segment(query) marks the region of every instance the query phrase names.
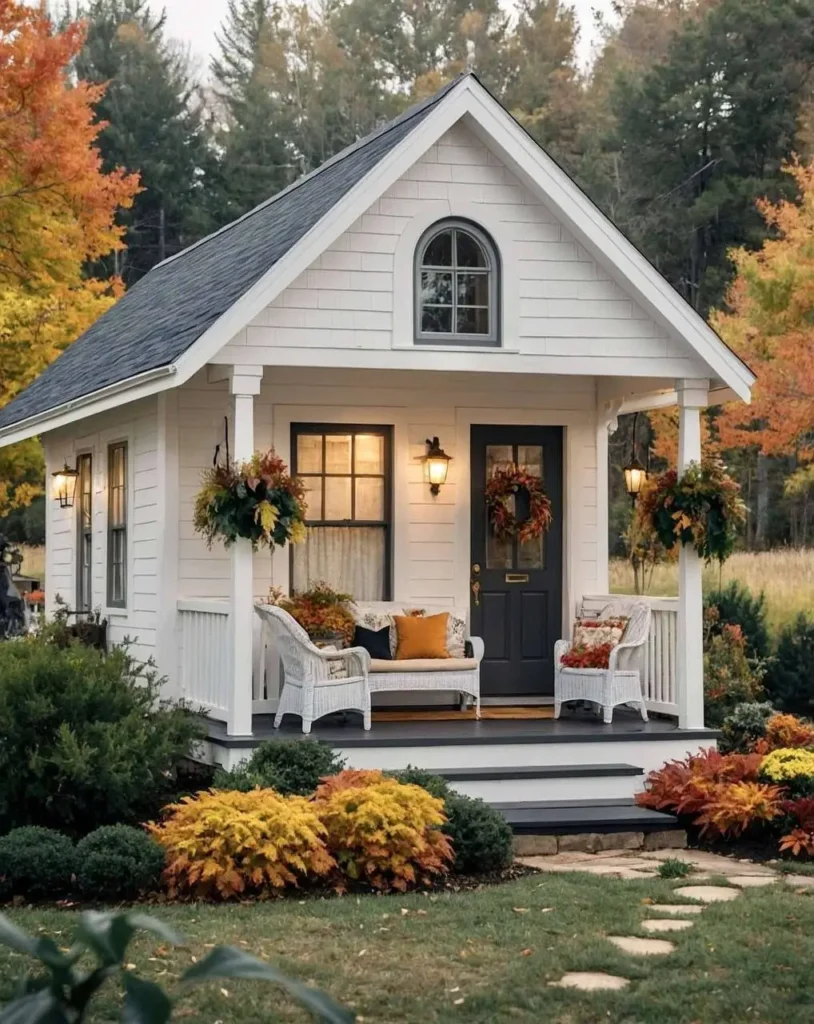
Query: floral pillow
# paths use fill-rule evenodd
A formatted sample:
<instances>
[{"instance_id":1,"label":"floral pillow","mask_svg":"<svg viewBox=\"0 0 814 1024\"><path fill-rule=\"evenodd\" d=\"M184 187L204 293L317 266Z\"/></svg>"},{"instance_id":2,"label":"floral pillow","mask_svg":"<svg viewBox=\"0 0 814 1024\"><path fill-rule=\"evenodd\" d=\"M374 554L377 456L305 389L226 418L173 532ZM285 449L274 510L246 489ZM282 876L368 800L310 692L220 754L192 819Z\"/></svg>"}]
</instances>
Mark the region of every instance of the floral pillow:
<instances>
[{"instance_id":1,"label":"floral pillow","mask_svg":"<svg viewBox=\"0 0 814 1024\"><path fill-rule=\"evenodd\" d=\"M578 618L575 623L572 648L582 648L600 647L609 644L612 648L620 643L628 622L628 617L617 617L613 618L597 619Z\"/></svg>"},{"instance_id":2,"label":"floral pillow","mask_svg":"<svg viewBox=\"0 0 814 1024\"><path fill-rule=\"evenodd\" d=\"M568 668L608 669L610 653L616 645L611 643L605 643L590 647L582 646L573 646L561 659L561 666Z\"/></svg>"}]
</instances>

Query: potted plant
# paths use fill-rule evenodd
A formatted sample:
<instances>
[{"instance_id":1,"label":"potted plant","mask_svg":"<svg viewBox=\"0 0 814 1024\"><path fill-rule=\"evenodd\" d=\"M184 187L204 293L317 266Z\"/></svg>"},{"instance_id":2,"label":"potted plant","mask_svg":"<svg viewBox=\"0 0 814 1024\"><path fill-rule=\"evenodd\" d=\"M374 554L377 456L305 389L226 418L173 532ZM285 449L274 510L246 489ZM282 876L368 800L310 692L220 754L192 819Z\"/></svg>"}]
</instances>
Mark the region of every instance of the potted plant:
<instances>
[{"instance_id":1,"label":"potted plant","mask_svg":"<svg viewBox=\"0 0 814 1024\"><path fill-rule=\"evenodd\" d=\"M251 540L254 548L265 545L270 549L304 541L306 536L304 489L302 481L290 475L284 461L271 449L264 453L256 453L248 462L236 463L227 458L224 463L217 463L203 474L201 488L195 500L194 528L204 536L209 546L219 537L227 547L240 538Z\"/></svg>"},{"instance_id":2,"label":"potted plant","mask_svg":"<svg viewBox=\"0 0 814 1024\"><path fill-rule=\"evenodd\" d=\"M312 641L318 646L334 646L338 648L353 641L355 622L348 606L353 600L352 595L336 591L324 582L316 582L306 591L281 600L279 604L286 611L303 627Z\"/></svg>"}]
</instances>

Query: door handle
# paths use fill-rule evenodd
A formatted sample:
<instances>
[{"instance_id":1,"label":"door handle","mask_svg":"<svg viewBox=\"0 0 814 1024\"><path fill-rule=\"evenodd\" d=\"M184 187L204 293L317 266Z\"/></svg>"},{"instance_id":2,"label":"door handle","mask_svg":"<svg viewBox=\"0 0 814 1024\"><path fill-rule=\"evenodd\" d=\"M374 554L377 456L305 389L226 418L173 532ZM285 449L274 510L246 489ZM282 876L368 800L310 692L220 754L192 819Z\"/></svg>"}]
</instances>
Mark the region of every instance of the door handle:
<instances>
[{"instance_id":1,"label":"door handle","mask_svg":"<svg viewBox=\"0 0 814 1024\"><path fill-rule=\"evenodd\" d=\"M479 581L476 580L471 582L471 590L474 596L474 603L476 607L480 605L479 594L480 596L481 585Z\"/></svg>"}]
</instances>

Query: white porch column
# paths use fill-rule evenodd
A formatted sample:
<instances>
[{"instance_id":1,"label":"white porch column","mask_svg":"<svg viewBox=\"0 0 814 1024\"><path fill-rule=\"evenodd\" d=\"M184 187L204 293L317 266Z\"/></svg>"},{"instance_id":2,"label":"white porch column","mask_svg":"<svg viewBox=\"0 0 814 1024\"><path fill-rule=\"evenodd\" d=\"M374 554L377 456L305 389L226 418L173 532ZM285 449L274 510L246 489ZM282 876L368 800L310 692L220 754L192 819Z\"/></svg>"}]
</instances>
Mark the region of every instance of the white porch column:
<instances>
[{"instance_id":1,"label":"white porch column","mask_svg":"<svg viewBox=\"0 0 814 1024\"><path fill-rule=\"evenodd\" d=\"M231 549L231 574L229 626L231 663L234 667L228 712L227 733L231 735L252 735L253 611L253 552L250 540L238 539ZM262 366L235 366L230 373L230 391L233 401L233 433L232 456L236 462L248 460L254 452L254 396L259 394L263 372Z\"/></svg>"},{"instance_id":2,"label":"white porch column","mask_svg":"<svg viewBox=\"0 0 814 1024\"><path fill-rule=\"evenodd\" d=\"M692 547L682 545L679 564L679 595L677 673L677 698L679 709L679 727L688 729L704 727L702 562L700 557ZM700 412L708 405L708 380L678 380L676 384L679 413L678 472L683 473L692 462L701 462L701 429Z\"/></svg>"}]
</instances>

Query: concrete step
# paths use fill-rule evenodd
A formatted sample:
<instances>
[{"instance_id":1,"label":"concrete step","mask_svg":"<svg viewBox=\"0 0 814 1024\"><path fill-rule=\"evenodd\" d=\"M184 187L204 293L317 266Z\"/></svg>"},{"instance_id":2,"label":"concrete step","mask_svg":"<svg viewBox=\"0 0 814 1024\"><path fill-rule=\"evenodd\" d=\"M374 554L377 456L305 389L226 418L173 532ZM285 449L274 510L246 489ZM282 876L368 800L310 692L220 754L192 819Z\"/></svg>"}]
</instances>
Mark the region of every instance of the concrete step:
<instances>
[{"instance_id":1,"label":"concrete step","mask_svg":"<svg viewBox=\"0 0 814 1024\"><path fill-rule=\"evenodd\" d=\"M643 768L625 763L587 764L453 768L441 768L436 773L447 779L453 789L468 796L478 797L492 804L511 802L538 802L621 799L630 800L641 785Z\"/></svg>"},{"instance_id":2,"label":"concrete step","mask_svg":"<svg viewBox=\"0 0 814 1024\"><path fill-rule=\"evenodd\" d=\"M556 801L520 801L495 804L504 816L516 834L541 835L555 835L589 833L630 832L647 832L671 830L681 827L677 819L672 815L639 807L629 800L600 800Z\"/></svg>"}]
</instances>

